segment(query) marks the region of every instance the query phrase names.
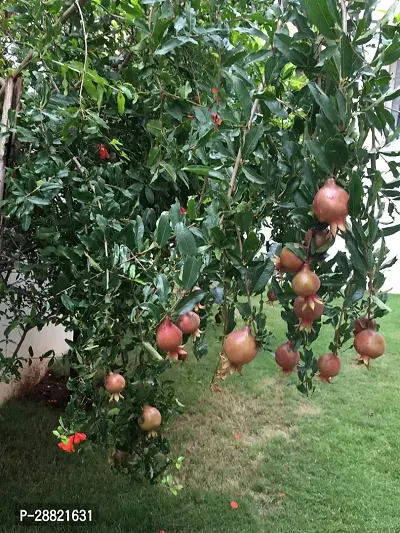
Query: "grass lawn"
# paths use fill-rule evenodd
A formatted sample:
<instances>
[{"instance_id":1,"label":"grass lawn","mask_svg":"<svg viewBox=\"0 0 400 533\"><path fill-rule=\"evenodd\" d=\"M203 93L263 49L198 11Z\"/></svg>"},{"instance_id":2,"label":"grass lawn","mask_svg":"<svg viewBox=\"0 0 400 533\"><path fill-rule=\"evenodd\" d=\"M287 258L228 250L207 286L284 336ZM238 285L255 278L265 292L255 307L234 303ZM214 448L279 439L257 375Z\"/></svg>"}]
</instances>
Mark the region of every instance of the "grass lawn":
<instances>
[{"instance_id":1,"label":"grass lawn","mask_svg":"<svg viewBox=\"0 0 400 533\"><path fill-rule=\"evenodd\" d=\"M209 393L208 384L217 359L219 328L211 329L209 335L210 353L200 364L192 360L180 374L176 367L170 372L178 379L178 398L187 406L186 413L164 431L172 440L173 456L185 455L185 460L178 479L186 488L176 497L164 488L141 486L110 471L105 454L62 454L51 432L57 422L58 412L18 401L10 402L0 410L0 532L43 531L42 527L15 526L15 509L26 503L72 504L93 503L97 506L95 532L181 533L298 533L383 533L400 531L400 367L397 363L400 337L400 296L391 296L388 303L395 311L380 321L387 343L387 352L383 358L373 362L370 372L354 363L355 352L349 350L342 354L342 372L330 386L317 383L317 390L312 398L306 399L289 383L296 383L296 378L282 378L271 355L260 353L252 364L245 368L244 375L228 378L222 393ZM269 323L276 337L276 345L284 341L284 327L278 306L270 310ZM317 342L322 354L333 332L327 327ZM70 530L59 523L49 529L61 532ZM230 509L232 499L240 504L237 510ZM193 377L187 378L188 369L193 369ZM77 529L85 531L92 528L84 526Z\"/></svg>"}]
</instances>

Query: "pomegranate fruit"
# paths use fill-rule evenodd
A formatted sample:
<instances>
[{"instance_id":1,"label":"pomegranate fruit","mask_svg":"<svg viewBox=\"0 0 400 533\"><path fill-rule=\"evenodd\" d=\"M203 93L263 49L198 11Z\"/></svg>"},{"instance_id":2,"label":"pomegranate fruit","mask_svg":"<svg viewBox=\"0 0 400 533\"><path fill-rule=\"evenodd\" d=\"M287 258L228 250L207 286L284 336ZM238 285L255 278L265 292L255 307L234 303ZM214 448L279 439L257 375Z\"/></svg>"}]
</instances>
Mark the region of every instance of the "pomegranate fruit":
<instances>
[{"instance_id":1,"label":"pomegranate fruit","mask_svg":"<svg viewBox=\"0 0 400 533\"><path fill-rule=\"evenodd\" d=\"M120 393L125 387L126 382L124 378L121 374L117 373L111 373L107 377L105 381L105 386L106 390L110 393L110 401L114 400L119 402L119 399L124 397Z\"/></svg>"},{"instance_id":2,"label":"pomegranate fruit","mask_svg":"<svg viewBox=\"0 0 400 533\"><path fill-rule=\"evenodd\" d=\"M367 329L374 330L376 330L376 320L372 319L369 319L365 316L363 316L358 319L354 321L354 334L355 336Z\"/></svg>"},{"instance_id":3,"label":"pomegranate fruit","mask_svg":"<svg viewBox=\"0 0 400 533\"><path fill-rule=\"evenodd\" d=\"M161 415L158 409L154 407L148 405L144 405L142 414L137 420L139 426L141 430L147 432L151 435L154 436L162 421Z\"/></svg>"},{"instance_id":4,"label":"pomegranate fruit","mask_svg":"<svg viewBox=\"0 0 400 533\"><path fill-rule=\"evenodd\" d=\"M319 377L321 381L327 383L331 382L331 379L339 373L341 368L341 360L336 354L332 353L327 353L318 358L318 368L320 373L318 377Z\"/></svg>"},{"instance_id":5,"label":"pomegranate fruit","mask_svg":"<svg viewBox=\"0 0 400 533\"><path fill-rule=\"evenodd\" d=\"M223 345L223 351L230 362L239 367L249 363L257 356L257 345L249 327L245 327L233 331L227 335Z\"/></svg>"},{"instance_id":6,"label":"pomegranate fruit","mask_svg":"<svg viewBox=\"0 0 400 533\"><path fill-rule=\"evenodd\" d=\"M315 246L317 250L321 248L325 245L332 240L332 236L330 234L328 230L316 230L310 229L306 232L305 239L305 244L308 249L311 244L312 239L314 238Z\"/></svg>"},{"instance_id":7,"label":"pomegranate fruit","mask_svg":"<svg viewBox=\"0 0 400 533\"><path fill-rule=\"evenodd\" d=\"M355 350L360 354L360 362L365 364L369 368L371 359L375 359L383 355L385 351L386 347L385 340L383 336L378 332L370 329L365 329L367 330L362 331L355 336L354 345Z\"/></svg>"},{"instance_id":8,"label":"pomegranate fruit","mask_svg":"<svg viewBox=\"0 0 400 533\"><path fill-rule=\"evenodd\" d=\"M202 332L199 329L200 322L200 318L198 314L192 311L180 316L177 323L178 328L185 334L191 334L194 340L201 335Z\"/></svg>"},{"instance_id":9,"label":"pomegranate fruit","mask_svg":"<svg viewBox=\"0 0 400 533\"><path fill-rule=\"evenodd\" d=\"M187 351L185 351L184 346L181 346L181 345L176 348L168 351L168 353L166 357L167 360L173 360L185 362L187 359Z\"/></svg>"},{"instance_id":10,"label":"pomegranate fruit","mask_svg":"<svg viewBox=\"0 0 400 533\"><path fill-rule=\"evenodd\" d=\"M272 304L274 302L278 301L278 298L274 290L271 288L267 293L267 297L270 303Z\"/></svg>"},{"instance_id":11,"label":"pomegranate fruit","mask_svg":"<svg viewBox=\"0 0 400 533\"><path fill-rule=\"evenodd\" d=\"M323 313L324 309L324 304L321 302L315 302L314 308L309 307L306 303L306 301L303 297L299 296L294 300L294 311L296 316L300 318L299 327L300 330L305 330L311 332L313 328L313 322L321 317Z\"/></svg>"},{"instance_id":12,"label":"pomegranate fruit","mask_svg":"<svg viewBox=\"0 0 400 533\"><path fill-rule=\"evenodd\" d=\"M320 287L320 282L319 278L315 273L310 270L308 263L305 263L301 271L295 275L292 281L292 288L296 295L305 298L304 308L308 306L314 309L316 303L323 303L316 294Z\"/></svg>"},{"instance_id":13,"label":"pomegranate fruit","mask_svg":"<svg viewBox=\"0 0 400 533\"><path fill-rule=\"evenodd\" d=\"M291 273L299 272L302 268L304 264L304 261L294 253L287 247L285 246L282 250L279 257L279 268L287 272L293 272Z\"/></svg>"},{"instance_id":14,"label":"pomegranate fruit","mask_svg":"<svg viewBox=\"0 0 400 533\"><path fill-rule=\"evenodd\" d=\"M158 328L156 335L156 342L158 347L163 351L167 351L169 356L176 353L182 342L182 333L180 329L172 323L169 317L166 317L163 321ZM177 358L174 354L171 358Z\"/></svg>"},{"instance_id":15,"label":"pomegranate fruit","mask_svg":"<svg viewBox=\"0 0 400 533\"><path fill-rule=\"evenodd\" d=\"M337 185L334 178L332 177L327 179L324 185L316 194L313 201L313 211L317 219L321 222L328 223L330 226L330 234L335 236L338 228L346 232L345 220L348 213L348 206L349 194L342 188Z\"/></svg>"},{"instance_id":16,"label":"pomegranate fruit","mask_svg":"<svg viewBox=\"0 0 400 533\"><path fill-rule=\"evenodd\" d=\"M278 347L275 353L275 359L277 363L282 369L283 373L290 374L296 367L300 360L300 355L299 351L292 351L293 344L289 341Z\"/></svg>"}]
</instances>

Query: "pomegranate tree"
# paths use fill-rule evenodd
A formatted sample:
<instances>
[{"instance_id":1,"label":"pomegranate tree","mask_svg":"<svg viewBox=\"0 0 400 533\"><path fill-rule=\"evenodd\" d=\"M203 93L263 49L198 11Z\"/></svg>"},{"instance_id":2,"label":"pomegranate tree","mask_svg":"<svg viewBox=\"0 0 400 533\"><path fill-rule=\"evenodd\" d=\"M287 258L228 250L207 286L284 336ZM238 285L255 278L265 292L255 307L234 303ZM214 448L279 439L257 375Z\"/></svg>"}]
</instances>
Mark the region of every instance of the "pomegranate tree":
<instances>
[{"instance_id":1,"label":"pomegranate tree","mask_svg":"<svg viewBox=\"0 0 400 533\"><path fill-rule=\"evenodd\" d=\"M4 343L0 343L0 380L15 379L32 358L55 358L51 341L43 352L34 345L28 355L22 346L30 330L56 323L70 332L70 402L57 433L65 446L72 435L86 434L88 442L127 453L122 471L156 480L168 469L168 444L159 427L153 440L137 425L144 405L157 407L164 423L183 411L174 393L172 361L185 359L189 350L197 360L208 355L207 339L213 340L211 390L224 389L215 378L239 369L273 347L269 302L279 297L280 315L286 326L287 346L278 349L277 361L289 358L299 390L306 395L313 391L320 353L340 354L356 334L355 345L364 361L382 352L382 344L371 326L389 312L383 279L390 262L385 238L399 229L387 223L400 195L393 164L381 178L380 155L390 152L399 133L385 105L390 105L388 58L396 47L398 26L387 16L376 24L375 2L358 3L318 0L319 17L310 8L311 0L268 10L262 0L247 2L72 2L26 2L6 0L1 15L0 49L11 50L0 64L0 103L2 120L0 150L0 323L5 326ZM321 353L314 348L321 326L322 298L324 303L324 328L333 332ZM360 53L361 47L371 45L373 37L379 44L371 58ZM337 232L342 246L324 254ZM367 328L354 324L354 317L368 316ZM196 341L183 348L183 335L195 335ZM120 378L108 377L109 369L118 369ZM123 394L117 406L107 400ZM11 347L13 333L21 341ZM206 335L199 335L199 318ZM91 60L86 65L88 40ZM105 389L98 384L106 377Z\"/></svg>"}]
</instances>

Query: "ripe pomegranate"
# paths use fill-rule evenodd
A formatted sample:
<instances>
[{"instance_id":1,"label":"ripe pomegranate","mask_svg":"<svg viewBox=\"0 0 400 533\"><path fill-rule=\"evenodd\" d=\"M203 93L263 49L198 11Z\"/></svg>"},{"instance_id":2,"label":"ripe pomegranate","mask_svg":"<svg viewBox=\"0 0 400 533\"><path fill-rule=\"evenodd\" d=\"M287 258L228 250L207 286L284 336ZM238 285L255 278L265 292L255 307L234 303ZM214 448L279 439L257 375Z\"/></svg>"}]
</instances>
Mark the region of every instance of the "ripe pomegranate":
<instances>
[{"instance_id":1,"label":"ripe pomegranate","mask_svg":"<svg viewBox=\"0 0 400 533\"><path fill-rule=\"evenodd\" d=\"M245 327L233 331L227 335L223 345L223 351L230 362L239 367L249 363L257 356L257 345L249 327Z\"/></svg>"},{"instance_id":2,"label":"ripe pomegranate","mask_svg":"<svg viewBox=\"0 0 400 533\"><path fill-rule=\"evenodd\" d=\"M192 311L180 316L177 323L178 328L185 334L191 334L194 340L201 335L202 332L199 329L200 322L200 318L198 314Z\"/></svg>"},{"instance_id":3,"label":"ripe pomegranate","mask_svg":"<svg viewBox=\"0 0 400 533\"><path fill-rule=\"evenodd\" d=\"M374 330L376 330L376 320L372 319L369 319L365 316L363 316L358 319L354 321L354 334L355 336L367 329Z\"/></svg>"},{"instance_id":4,"label":"ripe pomegranate","mask_svg":"<svg viewBox=\"0 0 400 533\"><path fill-rule=\"evenodd\" d=\"M169 356L171 352L175 353L178 349L181 344L182 340L182 333L180 329L172 323L169 317L167 317L163 321L158 328L156 335L156 342L158 347L163 351L167 351Z\"/></svg>"},{"instance_id":5,"label":"ripe pomegranate","mask_svg":"<svg viewBox=\"0 0 400 533\"><path fill-rule=\"evenodd\" d=\"M313 326L313 321L318 319L322 316L324 309L324 304L321 302L315 302L314 308L309 307L306 303L306 301L303 297L299 296L294 300L294 311L296 316L300 318L299 327L300 330L306 330L311 333Z\"/></svg>"},{"instance_id":6,"label":"ripe pomegranate","mask_svg":"<svg viewBox=\"0 0 400 533\"><path fill-rule=\"evenodd\" d=\"M305 306L308 306L314 309L316 303L323 303L316 294L320 287L320 282L319 278L315 273L310 270L308 263L305 263L301 271L293 278L292 283L292 288L296 295L303 297L305 300Z\"/></svg>"},{"instance_id":7,"label":"ripe pomegranate","mask_svg":"<svg viewBox=\"0 0 400 533\"><path fill-rule=\"evenodd\" d=\"M335 236L338 228L346 232L345 220L348 213L348 206L349 194L342 188L336 185L336 183L333 177L327 179L323 187L316 194L313 201L313 211L315 215L320 222L328 223L330 226L330 234Z\"/></svg>"},{"instance_id":8,"label":"ripe pomegranate","mask_svg":"<svg viewBox=\"0 0 400 533\"><path fill-rule=\"evenodd\" d=\"M125 387L126 382L124 378L121 374L117 373L111 373L107 377L105 381L105 386L106 390L110 393L110 401L114 400L119 402L119 399L124 397L120 393Z\"/></svg>"},{"instance_id":9,"label":"ripe pomegranate","mask_svg":"<svg viewBox=\"0 0 400 533\"><path fill-rule=\"evenodd\" d=\"M360 354L360 360L358 361L365 363L369 369L370 363L370 359L375 359L383 355L386 348L385 339L378 331L367 329L357 334L354 341L354 347L356 351Z\"/></svg>"},{"instance_id":10,"label":"ripe pomegranate","mask_svg":"<svg viewBox=\"0 0 400 533\"><path fill-rule=\"evenodd\" d=\"M293 272L291 273L299 272L303 266L304 262L302 259L292 252L289 248L285 246L282 250L279 257L279 268L287 272Z\"/></svg>"},{"instance_id":11,"label":"ripe pomegranate","mask_svg":"<svg viewBox=\"0 0 400 533\"><path fill-rule=\"evenodd\" d=\"M278 298L274 290L271 288L272 289L268 290L267 295L268 299L271 304L276 301L278 301Z\"/></svg>"},{"instance_id":12,"label":"ripe pomegranate","mask_svg":"<svg viewBox=\"0 0 400 533\"><path fill-rule=\"evenodd\" d=\"M296 367L300 360L300 355L299 351L292 351L293 344L289 341L278 347L275 353L275 359L277 363L282 369L283 373L290 374Z\"/></svg>"},{"instance_id":13,"label":"ripe pomegranate","mask_svg":"<svg viewBox=\"0 0 400 533\"><path fill-rule=\"evenodd\" d=\"M341 368L341 360L336 354L332 353L327 353L318 358L318 367L320 372L319 376L320 380L326 383L331 382L331 379L339 373Z\"/></svg>"},{"instance_id":14,"label":"ripe pomegranate","mask_svg":"<svg viewBox=\"0 0 400 533\"><path fill-rule=\"evenodd\" d=\"M308 249L311 244L312 239L314 238L315 245L317 250L321 248L327 244L332 238L328 230L316 230L310 229L306 232L305 239L305 244Z\"/></svg>"},{"instance_id":15,"label":"ripe pomegranate","mask_svg":"<svg viewBox=\"0 0 400 533\"><path fill-rule=\"evenodd\" d=\"M161 415L158 409L154 407L148 405L144 405L142 414L137 420L139 426L142 431L148 432L152 436L156 435L156 431L159 427L161 425L162 419Z\"/></svg>"}]
</instances>

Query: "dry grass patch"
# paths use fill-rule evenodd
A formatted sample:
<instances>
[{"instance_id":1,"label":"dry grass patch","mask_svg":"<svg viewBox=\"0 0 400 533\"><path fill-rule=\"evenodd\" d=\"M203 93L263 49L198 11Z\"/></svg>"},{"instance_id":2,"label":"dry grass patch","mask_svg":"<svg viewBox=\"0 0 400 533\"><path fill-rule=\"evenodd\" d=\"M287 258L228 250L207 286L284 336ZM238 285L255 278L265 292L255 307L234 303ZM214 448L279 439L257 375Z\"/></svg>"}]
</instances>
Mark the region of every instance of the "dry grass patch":
<instances>
[{"instance_id":1,"label":"dry grass patch","mask_svg":"<svg viewBox=\"0 0 400 533\"><path fill-rule=\"evenodd\" d=\"M309 403L302 403L295 409L294 413L298 416L304 417L313 416L319 416L322 414L322 410L320 407L313 405Z\"/></svg>"},{"instance_id":2,"label":"dry grass patch","mask_svg":"<svg viewBox=\"0 0 400 533\"><path fill-rule=\"evenodd\" d=\"M185 457L184 466L179 474L180 481L185 486L212 490L217 486L223 486L236 494L254 494L250 487L255 477L259 476L259 468L265 458L265 442L275 438L289 439L294 429L285 417L285 412L282 408L282 388L277 384L272 393L246 397L226 386L221 393L204 392L198 404L176 420L172 427L172 434ZM240 438L235 438L235 434L239 434Z\"/></svg>"}]
</instances>

